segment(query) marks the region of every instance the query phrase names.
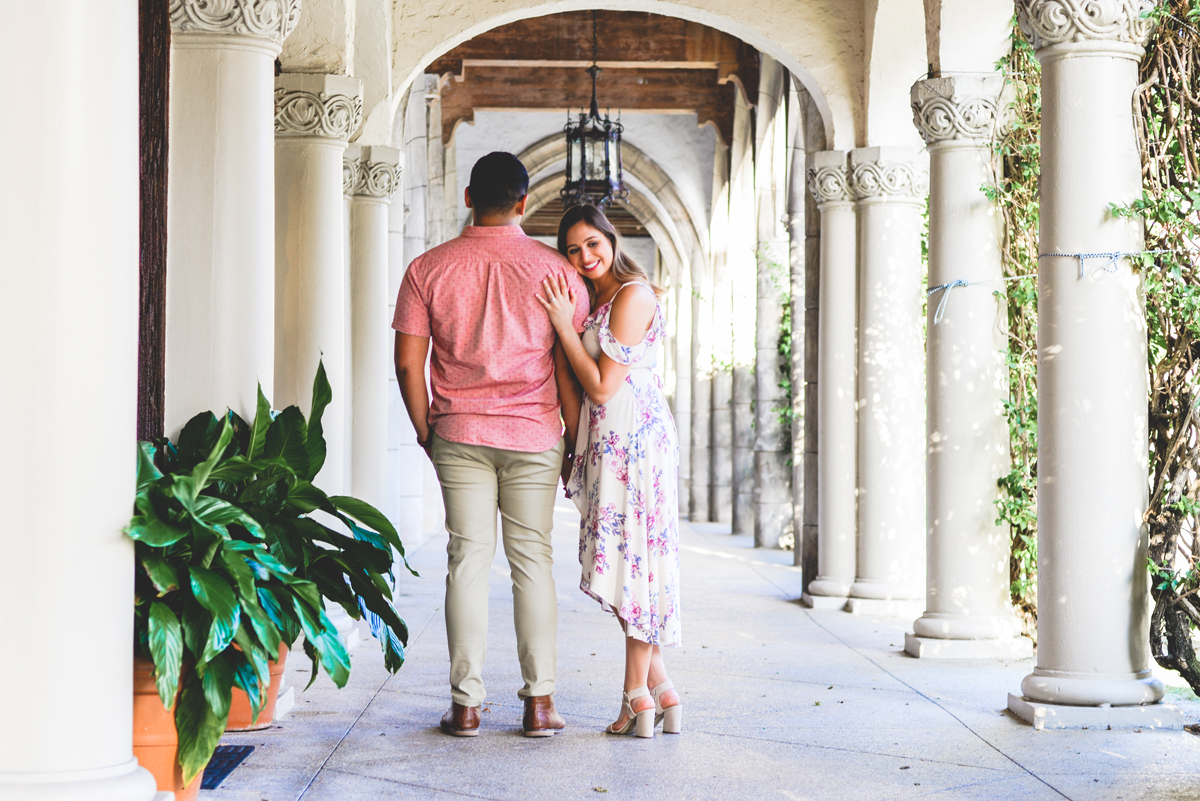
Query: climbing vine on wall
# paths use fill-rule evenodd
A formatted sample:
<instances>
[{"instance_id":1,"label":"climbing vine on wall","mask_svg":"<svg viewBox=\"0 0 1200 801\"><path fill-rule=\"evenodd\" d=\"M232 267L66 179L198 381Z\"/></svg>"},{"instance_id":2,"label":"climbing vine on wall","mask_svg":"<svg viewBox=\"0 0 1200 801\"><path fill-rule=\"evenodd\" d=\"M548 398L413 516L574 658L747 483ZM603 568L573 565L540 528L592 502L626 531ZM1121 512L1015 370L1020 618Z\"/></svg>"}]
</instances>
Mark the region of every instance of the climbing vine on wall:
<instances>
[{"instance_id":1,"label":"climbing vine on wall","mask_svg":"<svg viewBox=\"0 0 1200 801\"><path fill-rule=\"evenodd\" d=\"M1140 66L1139 85L1134 98L1135 123L1143 162L1143 198L1126 208L1113 208L1115 215L1139 215L1146 223L1146 249L1168 252L1142 256L1149 344L1149 377L1150 503L1147 515L1154 608L1151 620L1151 650L1159 665L1179 672L1200 694L1200 662L1193 643L1193 634L1200 626L1200 560L1197 553L1197 525L1200 518L1200 286L1200 30L1200 0L1166 0L1149 13L1157 18L1157 27Z\"/></svg>"},{"instance_id":2,"label":"climbing vine on wall","mask_svg":"<svg viewBox=\"0 0 1200 801\"><path fill-rule=\"evenodd\" d=\"M982 189L1001 211L1004 220L1003 269L1007 281L1006 301L1009 342L1008 354L1009 392L1003 408L1010 432L1010 471L999 479L998 524L1007 524L1011 535L1010 590L1012 602L1024 620L1026 635L1036 637L1037 489L1037 295L1038 181L1040 173L1040 67L1033 50L1014 21L1010 51L997 66L1004 73L1012 98L1008 121L995 142L996 183Z\"/></svg>"}]
</instances>

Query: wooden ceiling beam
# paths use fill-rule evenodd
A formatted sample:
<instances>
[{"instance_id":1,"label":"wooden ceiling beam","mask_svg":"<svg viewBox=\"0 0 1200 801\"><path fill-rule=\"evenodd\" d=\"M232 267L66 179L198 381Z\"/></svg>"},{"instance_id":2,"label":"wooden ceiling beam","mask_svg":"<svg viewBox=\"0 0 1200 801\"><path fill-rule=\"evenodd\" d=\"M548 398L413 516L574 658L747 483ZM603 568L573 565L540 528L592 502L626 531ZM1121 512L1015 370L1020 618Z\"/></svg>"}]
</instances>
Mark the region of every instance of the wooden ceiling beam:
<instances>
[{"instance_id":1,"label":"wooden ceiling beam","mask_svg":"<svg viewBox=\"0 0 1200 801\"><path fill-rule=\"evenodd\" d=\"M442 128L444 140L448 143L458 123L464 121L473 122L475 110L526 110L576 112L590 103L591 83L588 75L580 69L512 67L504 66L469 72L463 81L450 80L443 85L441 93ZM700 124L713 123L725 144L731 141L735 90L731 82L718 83L718 71L710 69L691 69L685 70L646 68L638 70L618 70L602 73L598 82L597 91L600 108L627 111L660 112L695 112Z\"/></svg>"}]
</instances>

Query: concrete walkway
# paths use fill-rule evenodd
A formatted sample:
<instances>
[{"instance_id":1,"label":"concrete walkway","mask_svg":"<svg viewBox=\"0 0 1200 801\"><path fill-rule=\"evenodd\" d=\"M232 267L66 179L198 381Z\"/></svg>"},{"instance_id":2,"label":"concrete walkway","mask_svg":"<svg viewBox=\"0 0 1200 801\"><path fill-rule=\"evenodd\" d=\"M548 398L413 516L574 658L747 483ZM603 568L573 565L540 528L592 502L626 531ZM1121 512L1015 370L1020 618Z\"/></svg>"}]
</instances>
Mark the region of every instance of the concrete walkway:
<instances>
[{"instance_id":1,"label":"concrete walkway","mask_svg":"<svg viewBox=\"0 0 1200 801\"><path fill-rule=\"evenodd\" d=\"M493 569L489 659L484 675L490 693L479 738L459 739L441 735L436 724L449 704L444 616L445 537L434 538L410 556L422 579L404 578L398 606L413 632L406 666L389 678L376 643L369 638L354 650L351 682L340 692L323 675L284 719L265 731L226 736L224 743L254 745L256 750L217 790L201 792L201 799L237 801L346 801L396 799L738 799L881 799L927 797L942 799L1200 799L1200 737L1185 732L1035 731L1005 712L1006 694L1017 689L1032 662L937 662L912 659L902 652L907 622L804 609L795 602L802 588L789 552L754 550L749 540L710 524L685 526L681 537L685 646L667 652L667 666L685 702L684 734L647 741L601 733L618 712L623 652L618 626L578 590L577 515L569 501L559 499L555 537L559 608L559 673L556 703L569 724L565 732L547 740L523 738L508 573L501 550ZM1200 704L1189 691L1172 690L1169 700L1184 706L1189 723L1200 720ZM289 679L300 691L308 677L302 652L288 660Z\"/></svg>"}]
</instances>

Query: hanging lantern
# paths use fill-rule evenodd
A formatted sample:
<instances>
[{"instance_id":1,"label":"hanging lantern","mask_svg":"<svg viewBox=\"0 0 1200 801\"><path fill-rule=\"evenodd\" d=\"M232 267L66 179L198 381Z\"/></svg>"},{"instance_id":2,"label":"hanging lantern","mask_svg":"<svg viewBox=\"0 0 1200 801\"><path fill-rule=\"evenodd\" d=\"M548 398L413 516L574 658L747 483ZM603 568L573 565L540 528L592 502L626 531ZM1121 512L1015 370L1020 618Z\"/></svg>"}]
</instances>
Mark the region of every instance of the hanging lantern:
<instances>
[{"instance_id":1,"label":"hanging lantern","mask_svg":"<svg viewBox=\"0 0 1200 801\"><path fill-rule=\"evenodd\" d=\"M587 70L592 80L591 106L587 113L580 112L577 121L569 121L564 128L567 147L566 183L560 194L564 208L589 203L605 209L613 199L625 199L629 194L623 182L620 146L623 127L619 121L612 121L607 113L600 118L596 94L596 80L601 71L596 64L597 41L596 34L596 16L593 10L593 65Z\"/></svg>"}]
</instances>

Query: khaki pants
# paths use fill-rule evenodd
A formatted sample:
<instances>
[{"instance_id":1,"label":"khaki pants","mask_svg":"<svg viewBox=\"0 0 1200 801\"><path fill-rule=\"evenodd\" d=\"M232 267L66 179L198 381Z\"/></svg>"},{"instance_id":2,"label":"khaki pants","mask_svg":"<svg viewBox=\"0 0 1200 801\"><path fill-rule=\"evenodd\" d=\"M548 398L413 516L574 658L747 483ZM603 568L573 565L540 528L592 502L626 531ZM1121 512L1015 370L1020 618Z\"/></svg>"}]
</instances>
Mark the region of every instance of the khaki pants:
<instances>
[{"instance_id":1,"label":"khaki pants","mask_svg":"<svg viewBox=\"0 0 1200 801\"><path fill-rule=\"evenodd\" d=\"M524 685L518 697L551 695L555 690L557 602L552 570L552 544L553 510L564 447L561 440L555 448L542 453L527 453L445 441L434 434L432 441L432 457L442 490L449 536L447 589L445 611L451 668L450 677L452 700L464 706L479 706L486 696L481 674L486 652L489 576L496 549L496 515L500 511L505 552L509 563L513 585L514 618L519 659Z\"/></svg>"}]
</instances>

